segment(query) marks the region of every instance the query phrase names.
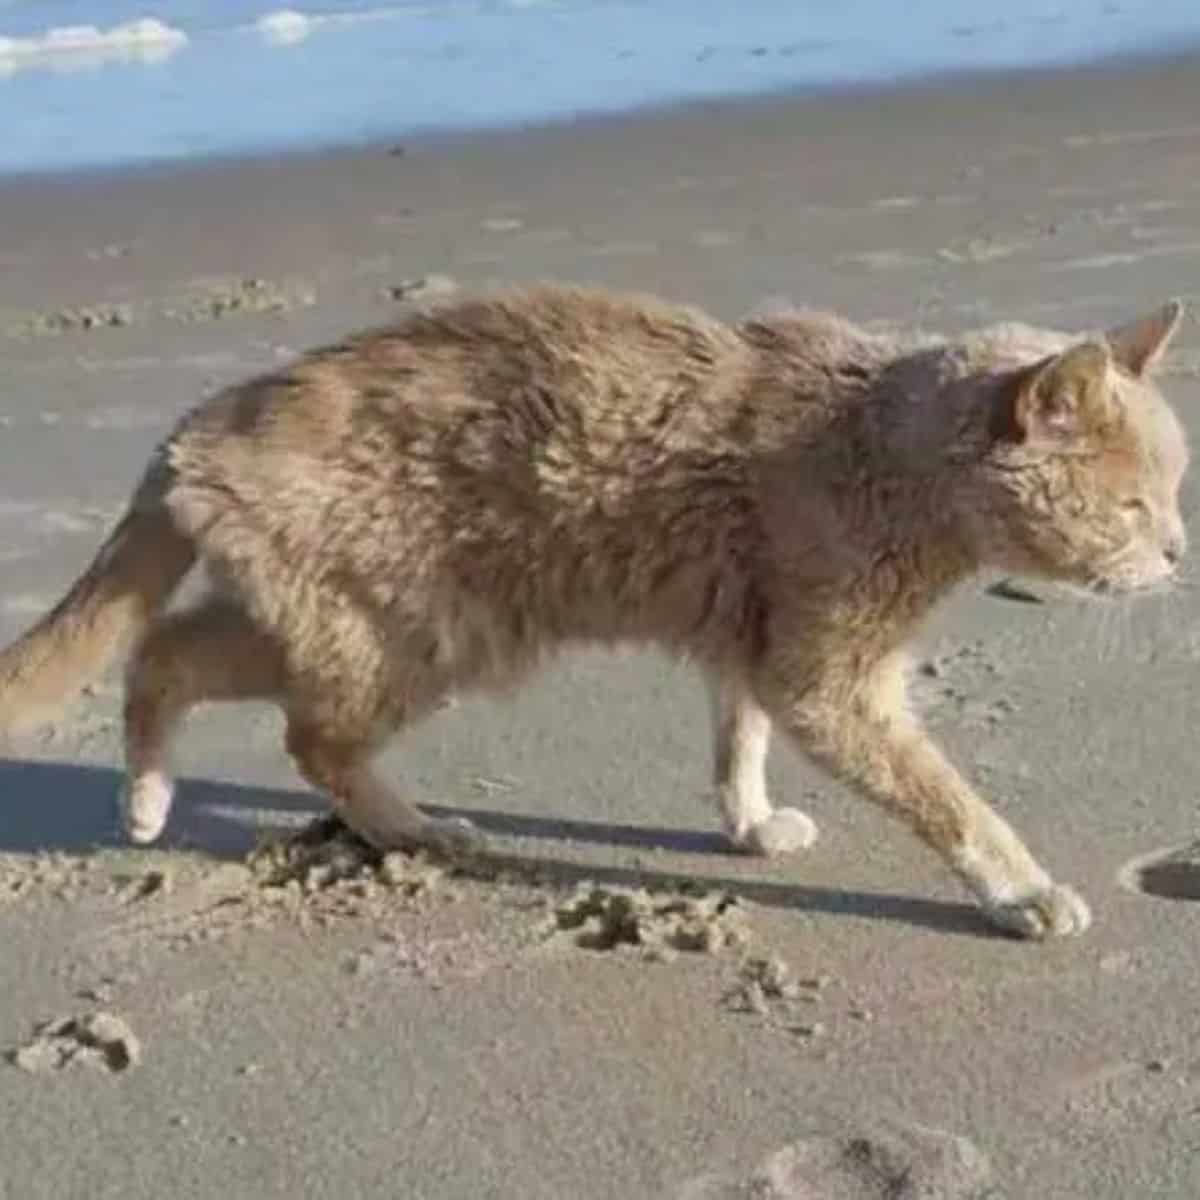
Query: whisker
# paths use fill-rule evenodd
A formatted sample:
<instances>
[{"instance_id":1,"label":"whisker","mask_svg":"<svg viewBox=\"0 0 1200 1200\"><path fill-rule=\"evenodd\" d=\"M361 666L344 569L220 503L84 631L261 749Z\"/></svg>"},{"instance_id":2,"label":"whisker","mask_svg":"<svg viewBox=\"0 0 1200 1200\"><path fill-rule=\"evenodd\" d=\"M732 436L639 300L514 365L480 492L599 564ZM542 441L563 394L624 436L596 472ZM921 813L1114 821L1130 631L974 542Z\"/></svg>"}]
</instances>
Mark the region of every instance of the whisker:
<instances>
[{"instance_id":1,"label":"whisker","mask_svg":"<svg viewBox=\"0 0 1200 1200\"><path fill-rule=\"evenodd\" d=\"M1064 601L1077 607L1081 619L1078 624L1080 651L1095 654L1098 663L1153 661L1179 640L1181 628L1188 623L1181 619L1188 595L1200 587L1200 577L1189 572L1142 586L1117 590L1066 581L1038 581L1038 593L1048 602ZM1198 628L1196 635L1184 634L1188 654L1200 657L1200 632ZM1003 589L990 589L995 594L1006 595Z\"/></svg>"},{"instance_id":2,"label":"whisker","mask_svg":"<svg viewBox=\"0 0 1200 1200\"><path fill-rule=\"evenodd\" d=\"M1123 619L1125 615L1125 606L1120 595L1113 595L1105 606L1107 617L1106 626L1107 636L1104 648L1104 660L1107 664L1120 657L1125 639L1126 627Z\"/></svg>"},{"instance_id":3,"label":"whisker","mask_svg":"<svg viewBox=\"0 0 1200 1200\"><path fill-rule=\"evenodd\" d=\"M1172 579L1125 591L1101 593L1085 588L1072 588L1074 595L1086 604L1085 619L1081 626L1084 644L1090 644L1101 663L1122 659L1139 662L1155 660L1180 626L1179 616L1187 586L1181 588L1179 579Z\"/></svg>"},{"instance_id":4,"label":"whisker","mask_svg":"<svg viewBox=\"0 0 1200 1200\"><path fill-rule=\"evenodd\" d=\"M1113 637L1113 605L1097 594L1086 589L1079 589L1077 593L1084 606L1084 619L1082 627L1085 645L1089 645L1098 662L1106 662L1111 656Z\"/></svg>"}]
</instances>

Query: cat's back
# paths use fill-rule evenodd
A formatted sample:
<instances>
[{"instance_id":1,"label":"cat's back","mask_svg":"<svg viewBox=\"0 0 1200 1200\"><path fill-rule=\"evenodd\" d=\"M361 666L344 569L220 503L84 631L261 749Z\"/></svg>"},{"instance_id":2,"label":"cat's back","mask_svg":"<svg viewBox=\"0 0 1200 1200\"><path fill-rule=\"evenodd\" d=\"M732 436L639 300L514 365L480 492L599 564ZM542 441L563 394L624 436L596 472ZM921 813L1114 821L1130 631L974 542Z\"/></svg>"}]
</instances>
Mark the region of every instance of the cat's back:
<instances>
[{"instance_id":1,"label":"cat's back","mask_svg":"<svg viewBox=\"0 0 1200 1200\"><path fill-rule=\"evenodd\" d=\"M584 469L633 477L661 470L670 458L711 446L729 420L730 399L745 383L751 351L733 329L699 310L643 295L546 284L444 303L305 355L287 368L228 390L186 418L169 450L180 476L236 478L240 493L260 492L278 499L303 476L310 488L330 489L348 477L396 482L417 475L502 480L515 487L535 482L553 488L556 478Z\"/></svg>"},{"instance_id":2,"label":"cat's back","mask_svg":"<svg viewBox=\"0 0 1200 1200\"><path fill-rule=\"evenodd\" d=\"M360 398L363 419L384 418L442 429L467 421L496 423L513 439L529 438L530 450L547 439L586 438L594 455L608 436L629 440L673 424L676 437L683 436L689 417L703 424L706 413L714 414L746 366L746 347L732 329L698 309L640 294L544 285L473 297L418 313L393 328L358 337L328 358Z\"/></svg>"}]
</instances>

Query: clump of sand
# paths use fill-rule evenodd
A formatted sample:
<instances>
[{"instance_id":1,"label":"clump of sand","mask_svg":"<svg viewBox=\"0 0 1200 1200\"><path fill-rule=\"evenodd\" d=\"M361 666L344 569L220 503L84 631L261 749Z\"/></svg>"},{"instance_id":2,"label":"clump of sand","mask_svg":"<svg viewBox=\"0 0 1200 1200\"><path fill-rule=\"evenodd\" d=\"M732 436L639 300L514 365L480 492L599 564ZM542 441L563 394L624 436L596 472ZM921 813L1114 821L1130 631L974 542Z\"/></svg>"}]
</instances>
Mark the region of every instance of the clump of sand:
<instances>
[{"instance_id":1,"label":"clump of sand","mask_svg":"<svg viewBox=\"0 0 1200 1200\"><path fill-rule=\"evenodd\" d=\"M652 892L646 889L604 886L584 882L554 910L550 933L569 937L574 944L587 949L608 951L625 947L638 947L650 957L664 958L678 951L714 954L726 949L744 946L748 939L740 922L739 899L728 892L685 894Z\"/></svg>"},{"instance_id":2,"label":"clump of sand","mask_svg":"<svg viewBox=\"0 0 1200 1200\"><path fill-rule=\"evenodd\" d=\"M0 854L0 905L25 899L34 894L45 894L61 900L73 900L94 886L96 861L93 857L52 852L33 854Z\"/></svg>"},{"instance_id":3,"label":"clump of sand","mask_svg":"<svg viewBox=\"0 0 1200 1200\"><path fill-rule=\"evenodd\" d=\"M187 322L214 320L240 314L279 313L312 306L316 301L316 290L308 283L278 283L254 277L216 283L192 296L180 306L168 308L165 315L176 320Z\"/></svg>"},{"instance_id":4,"label":"clump of sand","mask_svg":"<svg viewBox=\"0 0 1200 1200\"><path fill-rule=\"evenodd\" d=\"M78 1065L98 1067L118 1074L137 1065L141 1059L141 1044L124 1019L110 1012L101 1010L87 1014L53 1019L37 1026L30 1041L10 1052L10 1061L19 1068L30 1073L44 1073Z\"/></svg>"},{"instance_id":5,"label":"clump of sand","mask_svg":"<svg viewBox=\"0 0 1200 1200\"><path fill-rule=\"evenodd\" d=\"M826 1031L826 1025L810 1015L831 980L828 975L797 976L789 964L777 955L765 956L748 956L741 962L736 985L725 994L725 1004L733 1011L770 1019L772 1023L799 1038L812 1039L821 1037Z\"/></svg>"},{"instance_id":6,"label":"clump of sand","mask_svg":"<svg viewBox=\"0 0 1200 1200\"><path fill-rule=\"evenodd\" d=\"M380 294L383 300L404 303L425 301L454 294L459 289L456 281L449 276L438 274L431 275L402 280L398 283L386 286Z\"/></svg>"},{"instance_id":7,"label":"clump of sand","mask_svg":"<svg viewBox=\"0 0 1200 1200\"><path fill-rule=\"evenodd\" d=\"M28 314L9 329L10 334L18 336L41 336L130 326L136 320L133 306L122 303L114 304L98 303L84 306L68 307Z\"/></svg>"},{"instance_id":8,"label":"clump of sand","mask_svg":"<svg viewBox=\"0 0 1200 1200\"><path fill-rule=\"evenodd\" d=\"M171 893L174 882L172 874L165 869L151 869L141 873L113 877L117 899L126 904L138 904Z\"/></svg>"},{"instance_id":9,"label":"clump of sand","mask_svg":"<svg viewBox=\"0 0 1200 1200\"><path fill-rule=\"evenodd\" d=\"M430 892L440 884L448 868L422 852L379 852L351 831L335 816L316 820L293 837L265 844L252 852L247 861L251 873L261 886L272 888L294 888L309 896L348 881L381 884L392 892L413 898Z\"/></svg>"}]
</instances>

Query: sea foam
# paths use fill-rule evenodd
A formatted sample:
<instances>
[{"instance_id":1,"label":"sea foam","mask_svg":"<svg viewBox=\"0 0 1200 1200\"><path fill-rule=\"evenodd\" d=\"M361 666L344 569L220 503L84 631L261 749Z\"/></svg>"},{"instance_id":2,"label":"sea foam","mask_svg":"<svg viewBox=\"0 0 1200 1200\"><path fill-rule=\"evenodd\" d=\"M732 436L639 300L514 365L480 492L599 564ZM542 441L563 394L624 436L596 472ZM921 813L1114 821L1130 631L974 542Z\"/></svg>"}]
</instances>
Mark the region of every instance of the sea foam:
<instances>
[{"instance_id":1,"label":"sea foam","mask_svg":"<svg viewBox=\"0 0 1200 1200\"><path fill-rule=\"evenodd\" d=\"M58 26L36 37L14 38L0 36L0 75L12 74L19 70L41 68L69 70L99 65L111 61L162 62L188 44L187 34L154 18L141 18L103 30L93 25Z\"/></svg>"},{"instance_id":2,"label":"sea foam","mask_svg":"<svg viewBox=\"0 0 1200 1200\"><path fill-rule=\"evenodd\" d=\"M269 43L277 45L291 45L305 40L312 32L319 19L293 10L280 10L261 16L255 23L255 28Z\"/></svg>"},{"instance_id":3,"label":"sea foam","mask_svg":"<svg viewBox=\"0 0 1200 1200\"><path fill-rule=\"evenodd\" d=\"M268 44L276 46L295 45L305 40L319 29L342 28L395 20L401 18L437 14L439 10L435 6L415 5L363 9L356 11L308 14L291 9L281 9L260 16L252 26Z\"/></svg>"}]
</instances>

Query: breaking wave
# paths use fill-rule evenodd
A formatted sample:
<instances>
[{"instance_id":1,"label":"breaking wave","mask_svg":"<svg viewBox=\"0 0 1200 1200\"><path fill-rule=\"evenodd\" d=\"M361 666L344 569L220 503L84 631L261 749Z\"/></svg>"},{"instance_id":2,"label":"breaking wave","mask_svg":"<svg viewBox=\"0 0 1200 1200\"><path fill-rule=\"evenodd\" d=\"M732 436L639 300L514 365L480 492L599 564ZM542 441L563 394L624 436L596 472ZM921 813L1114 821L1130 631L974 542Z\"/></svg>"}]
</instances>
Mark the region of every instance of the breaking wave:
<instances>
[{"instance_id":1,"label":"breaking wave","mask_svg":"<svg viewBox=\"0 0 1200 1200\"><path fill-rule=\"evenodd\" d=\"M45 68L61 70L80 69L114 61L161 62L171 57L188 43L187 34L155 18L142 18L103 29L93 25L77 25L52 28L38 37L0 37L0 75L12 74L22 69Z\"/></svg>"}]
</instances>

